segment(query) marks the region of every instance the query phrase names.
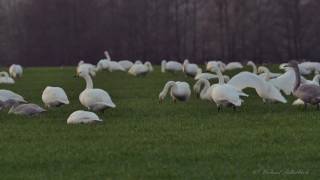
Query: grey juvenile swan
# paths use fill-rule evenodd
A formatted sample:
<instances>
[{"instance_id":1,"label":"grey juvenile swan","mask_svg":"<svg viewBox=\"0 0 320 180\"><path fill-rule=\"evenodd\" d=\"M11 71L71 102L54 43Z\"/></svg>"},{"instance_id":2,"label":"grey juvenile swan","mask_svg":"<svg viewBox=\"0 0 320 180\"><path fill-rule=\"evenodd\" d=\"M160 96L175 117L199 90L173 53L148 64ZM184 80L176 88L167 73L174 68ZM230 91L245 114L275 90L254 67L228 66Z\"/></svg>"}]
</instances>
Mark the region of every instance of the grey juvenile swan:
<instances>
[{"instance_id":1,"label":"grey juvenile swan","mask_svg":"<svg viewBox=\"0 0 320 180\"><path fill-rule=\"evenodd\" d=\"M293 93L294 96L300 99L304 102L304 106L306 110L307 107L307 104L316 105L318 110L319 110L320 96L320 87L312 84L301 84L301 77L300 72L298 67L298 63L295 61L290 61L287 66L293 68L295 72L296 79L294 88Z\"/></svg>"}]
</instances>

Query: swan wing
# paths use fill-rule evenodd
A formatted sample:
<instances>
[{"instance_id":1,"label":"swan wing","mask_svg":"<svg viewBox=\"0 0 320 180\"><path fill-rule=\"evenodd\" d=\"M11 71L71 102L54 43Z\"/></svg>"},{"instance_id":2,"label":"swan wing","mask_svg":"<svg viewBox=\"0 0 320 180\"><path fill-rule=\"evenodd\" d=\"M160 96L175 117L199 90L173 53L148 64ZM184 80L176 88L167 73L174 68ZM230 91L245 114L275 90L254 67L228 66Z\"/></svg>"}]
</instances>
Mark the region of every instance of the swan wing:
<instances>
[{"instance_id":1,"label":"swan wing","mask_svg":"<svg viewBox=\"0 0 320 180\"><path fill-rule=\"evenodd\" d=\"M244 89L249 88L253 88L257 90L258 89L262 88L264 85L263 79L257 75L249 72L242 72L232 77L230 81L228 81L228 84L232 86L238 90L242 91Z\"/></svg>"},{"instance_id":2,"label":"swan wing","mask_svg":"<svg viewBox=\"0 0 320 180\"><path fill-rule=\"evenodd\" d=\"M290 95L293 91L295 83L295 75L293 71L294 70L288 70L287 72L280 76L276 78L270 80L269 82L278 89L282 91L287 95Z\"/></svg>"},{"instance_id":3,"label":"swan wing","mask_svg":"<svg viewBox=\"0 0 320 180\"><path fill-rule=\"evenodd\" d=\"M214 85L211 94L211 96L215 103L219 104L219 102L224 102L226 101L236 106L241 106L242 101L239 96L239 92L234 88L228 87L230 86L220 85Z\"/></svg>"}]
</instances>

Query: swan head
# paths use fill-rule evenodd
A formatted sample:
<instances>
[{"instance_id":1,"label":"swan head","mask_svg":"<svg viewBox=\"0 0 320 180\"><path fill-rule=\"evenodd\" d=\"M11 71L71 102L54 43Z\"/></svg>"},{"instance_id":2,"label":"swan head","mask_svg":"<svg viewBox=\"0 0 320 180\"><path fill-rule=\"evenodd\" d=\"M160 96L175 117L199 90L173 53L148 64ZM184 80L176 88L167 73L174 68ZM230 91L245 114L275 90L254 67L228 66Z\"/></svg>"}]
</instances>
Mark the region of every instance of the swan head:
<instances>
[{"instance_id":1,"label":"swan head","mask_svg":"<svg viewBox=\"0 0 320 180\"><path fill-rule=\"evenodd\" d=\"M80 60L78 64L79 65L80 65L84 64L84 60Z\"/></svg>"},{"instance_id":2,"label":"swan head","mask_svg":"<svg viewBox=\"0 0 320 180\"><path fill-rule=\"evenodd\" d=\"M258 72L259 74L268 72L270 70L268 68L264 66L261 66L258 68Z\"/></svg>"},{"instance_id":3,"label":"swan head","mask_svg":"<svg viewBox=\"0 0 320 180\"><path fill-rule=\"evenodd\" d=\"M254 66L256 64L252 61L248 61L247 64L247 66Z\"/></svg>"}]
</instances>

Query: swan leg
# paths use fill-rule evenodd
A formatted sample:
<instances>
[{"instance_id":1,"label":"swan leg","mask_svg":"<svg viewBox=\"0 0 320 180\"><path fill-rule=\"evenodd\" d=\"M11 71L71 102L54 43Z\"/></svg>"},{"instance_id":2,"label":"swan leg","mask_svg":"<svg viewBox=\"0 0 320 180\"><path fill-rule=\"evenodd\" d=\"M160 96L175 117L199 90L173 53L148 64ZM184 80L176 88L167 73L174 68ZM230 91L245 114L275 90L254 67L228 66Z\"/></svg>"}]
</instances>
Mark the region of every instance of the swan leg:
<instances>
[{"instance_id":1,"label":"swan leg","mask_svg":"<svg viewBox=\"0 0 320 180\"><path fill-rule=\"evenodd\" d=\"M320 105L319 104L316 105L317 107L318 112L320 109Z\"/></svg>"},{"instance_id":2,"label":"swan leg","mask_svg":"<svg viewBox=\"0 0 320 180\"><path fill-rule=\"evenodd\" d=\"M175 105L177 102L177 101L174 97L173 101Z\"/></svg>"},{"instance_id":3,"label":"swan leg","mask_svg":"<svg viewBox=\"0 0 320 180\"><path fill-rule=\"evenodd\" d=\"M307 103L304 102L304 109L306 112L307 108Z\"/></svg>"},{"instance_id":4,"label":"swan leg","mask_svg":"<svg viewBox=\"0 0 320 180\"><path fill-rule=\"evenodd\" d=\"M220 106L218 106L218 109L217 109L219 113L222 109L222 107Z\"/></svg>"},{"instance_id":5,"label":"swan leg","mask_svg":"<svg viewBox=\"0 0 320 180\"><path fill-rule=\"evenodd\" d=\"M232 107L234 112L235 110L236 112L237 108L234 104Z\"/></svg>"}]
</instances>

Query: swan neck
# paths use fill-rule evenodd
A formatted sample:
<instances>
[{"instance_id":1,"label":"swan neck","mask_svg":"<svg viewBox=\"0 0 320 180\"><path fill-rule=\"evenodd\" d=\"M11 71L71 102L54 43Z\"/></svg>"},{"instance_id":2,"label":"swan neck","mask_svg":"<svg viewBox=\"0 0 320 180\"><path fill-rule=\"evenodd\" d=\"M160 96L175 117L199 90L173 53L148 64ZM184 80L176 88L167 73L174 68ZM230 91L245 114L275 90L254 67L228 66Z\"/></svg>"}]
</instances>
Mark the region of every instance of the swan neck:
<instances>
[{"instance_id":1,"label":"swan neck","mask_svg":"<svg viewBox=\"0 0 320 180\"><path fill-rule=\"evenodd\" d=\"M203 83L203 88L200 93L200 97L201 99L205 99L209 88L210 86L210 84L208 80L204 79L202 81L201 79L201 84L200 85L201 87Z\"/></svg>"},{"instance_id":2,"label":"swan neck","mask_svg":"<svg viewBox=\"0 0 320 180\"><path fill-rule=\"evenodd\" d=\"M294 73L295 71L295 75L296 81L295 82L294 91L296 91L299 87L301 83L301 77L300 72L298 67L293 67Z\"/></svg>"},{"instance_id":3,"label":"swan neck","mask_svg":"<svg viewBox=\"0 0 320 180\"><path fill-rule=\"evenodd\" d=\"M160 94L160 99L164 99L167 95L169 91L172 87L176 85L177 84L173 81L170 81L166 83L164 88Z\"/></svg>"},{"instance_id":4,"label":"swan neck","mask_svg":"<svg viewBox=\"0 0 320 180\"><path fill-rule=\"evenodd\" d=\"M224 78L219 68L216 73L217 73L219 81L219 84L224 84Z\"/></svg>"},{"instance_id":5,"label":"swan neck","mask_svg":"<svg viewBox=\"0 0 320 180\"><path fill-rule=\"evenodd\" d=\"M164 59L161 64L161 72L165 72L166 70L166 61Z\"/></svg>"},{"instance_id":6,"label":"swan neck","mask_svg":"<svg viewBox=\"0 0 320 180\"><path fill-rule=\"evenodd\" d=\"M257 67L253 62L251 65L253 68L253 73L256 74L257 74Z\"/></svg>"},{"instance_id":7,"label":"swan neck","mask_svg":"<svg viewBox=\"0 0 320 180\"><path fill-rule=\"evenodd\" d=\"M86 89L93 89L93 82L91 77L89 76L91 75L88 75L84 76L84 78L86 82Z\"/></svg>"}]
</instances>

